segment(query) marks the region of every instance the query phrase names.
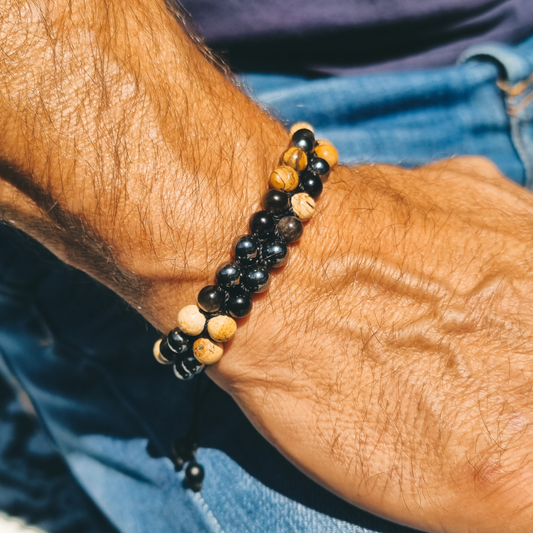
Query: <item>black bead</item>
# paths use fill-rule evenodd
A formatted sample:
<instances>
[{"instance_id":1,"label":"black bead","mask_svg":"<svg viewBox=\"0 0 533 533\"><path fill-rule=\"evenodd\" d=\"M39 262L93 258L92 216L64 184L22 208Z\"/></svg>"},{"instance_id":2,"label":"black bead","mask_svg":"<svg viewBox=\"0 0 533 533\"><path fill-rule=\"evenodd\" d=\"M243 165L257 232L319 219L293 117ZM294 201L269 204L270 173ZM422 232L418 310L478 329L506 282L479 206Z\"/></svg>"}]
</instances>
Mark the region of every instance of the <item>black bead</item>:
<instances>
[{"instance_id":1,"label":"black bead","mask_svg":"<svg viewBox=\"0 0 533 533\"><path fill-rule=\"evenodd\" d=\"M291 216L286 216L281 219L278 223L278 232L284 239L288 243L292 243L298 241L301 237L303 233L303 226L302 222L295 217Z\"/></svg>"},{"instance_id":2,"label":"black bead","mask_svg":"<svg viewBox=\"0 0 533 533\"><path fill-rule=\"evenodd\" d=\"M213 285L209 285L201 289L198 295L198 304L201 309L206 312L210 313L214 313L220 310L224 302L225 297L223 292L217 287Z\"/></svg>"},{"instance_id":3,"label":"black bead","mask_svg":"<svg viewBox=\"0 0 533 533\"><path fill-rule=\"evenodd\" d=\"M262 261L266 263L270 267L280 267L287 263L288 257L288 249L286 244L280 240L273 240L265 243L264 244L261 249L261 257Z\"/></svg>"},{"instance_id":4,"label":"black bead","mask_svg":"<svg viewBox=\"0 0 533 533\"><path fill-rule=\"evenodd\" d=\"M270 277L269 272L267 267L261 265L257 265L248 269L243 273L242 280L243 285L247 288L250 292L259 293L263 292L267 290L270 283Z\"/></svg>"},{"instance_id":5,"label":"black bead","mask_svg":"<svg viewBox=\"0 0 533 533\"><path fill-rule=\"evenodd\" d=\"M191 338L184 334L179 328L176 328L168 334L167 339L168 345L173 352L178 356L183 355L190 351L192 347L192 343Z\"/></svg>"},{"instance_id":6,"label":"black bead","mask_svg":"<svg viewBox=\"0 0 533 533\"><path fill-rule=\"evenodd\" d=\"M313 198L317 198L322 193L323 187L322 179L318 175L311 172L307 172L300 181L303 191Z\"/></svg>"},{"instance_id":7,"label":"black bead","mask_svg":"<svg viewBox=\"0 0 533 533\"><path fill-rule=\"evenodd\" d=\"M259 246L257 242L251 235L247 235L242 237L237 237L234 242L234 255L235 259L239 264L244 266L253 264L253 262L257 259Z\"/></svg>"},{"instance_id":8,"label":"black bead","mask_svg":"<svg viewBox=\"0 0 533 533\"><path fill-rule=\"evenodd\" d=\"M227 311L235 318L241 318L247 316L251 312L252 308L252 301L250 295L246 291L242 290L231 293L227 302L226 307Z\"/></svg>"},{"instance_id":9,"label":"black bead","mask_svg":"<svg viewBox=\"0 0 533 533\"><path fill-rule=\"evenodd\" d=\"M175 376L179 379L183 381L188 381L194 378L196 374L192 372L191 372L187 369L181 364L181 361L179 361L173 365L175 366L173 367Z\"/></svg>"},{"instance_id":10,"label":"black bead","mask_svg":"<svg viewBox=\"0 0 533 533\"><path fill-rule=\"evenodd\" d=\"M193 459L187 466L185 473L186 478L189 483L192 490L198 492L201 488L205 473L203 467L195 461Z\"/></svg>"},{"instance_id":11,"label":"black bead","mask_svg":"<svg viewBox=\"0 0 533 533\"><path fill-rule=\"evenodd\" d=\"M195 443L189 437L183 437L176 440L173 445L173 459L180 459L184 462L193 461L197 447Z\"/></svg>"},{"instance_id":12,"label":"black bead","mask_svg":"<svg viewBox=\"0 0 533 533\"><path fill-rule=\"evenodd\" d=\"M159 350L162 357L164 359L169 363L173 363L177 354L173 351L169 345L167 336L165 336L162 340L159 347Z\"/></svg>"},{"instance_id":13,"label":"black bead","mask_svg":"<svg viewBox=\"0 0 533 533\"><path fill-rule=\"evenodd\" d=\"M299 148L305 152L306 154L310 154L314 149L315 145L315 137L312 131L305 128L296 131L293 135L291 141L291 145Z\"/></svg>"},{"instance_id":14,"label":"black bead","mask_svg":"<svg viewBox=\"0 0 533 533\"><path fill-rule=\"evenodd\" d=\"M250 222L250 230L252 234L260 239L264 239L273 233L275 226L275 222L272 216L268 212L264 211L260 211L251 216Z\"/></svg>"},{"instance_id":15,"label":"black bead","mask_svg":"<svg viewBox=\"0 0 533 533\"><path fill-rule=\"evenodd\" d=\"M314 157L309 163L308 170L316 174L322 178L322 179L326 179L329 175L330 171L330 167L326 160L318 157Z\"/></svg>"},{"instance_id":16,"label":"black bead","mask_svg":"<svg viewBox=\"0 0 533 533\"><path fill-rule=\"evenodd\" d=\"M191 376L186 379L191 379L203 371L204 365L196 359L192 353L189 353L181 357L178 357L174 362L174 366L179 369L179 373L183 375Z\"/></svg>"},{"instance_id":17,"label":"black bead","mask_svg":"<svg viewBox=\"0 0 533 533\"><path fill-rule=\"evenodd\" d=\"M267 192L263 198L263 208L274 215L281 214L289 208L290 202L290 197L285 191L276 189L272 189Z\"/></svg>"},{"instance_id":18,"label":"black bead","mask_svg":"<svg viewBox=\"0 0 533 533\"><path fill-rule=\"evenodd\" d=\"M216 274L216 280L220 287L227 289L234 287L238 285L240 279L241 271L237 264L232 262L233 263L226 263L219 267Z\"/></svg>"}]
</instances>

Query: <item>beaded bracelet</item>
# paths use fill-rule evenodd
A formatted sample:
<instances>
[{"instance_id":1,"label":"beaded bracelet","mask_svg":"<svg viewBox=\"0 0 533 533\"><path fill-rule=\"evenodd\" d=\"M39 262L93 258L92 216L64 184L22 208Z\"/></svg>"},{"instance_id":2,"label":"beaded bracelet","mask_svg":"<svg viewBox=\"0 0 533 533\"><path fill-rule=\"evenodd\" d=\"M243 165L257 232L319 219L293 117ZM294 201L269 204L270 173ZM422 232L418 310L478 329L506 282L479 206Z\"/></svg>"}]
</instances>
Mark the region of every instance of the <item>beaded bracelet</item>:
<instances>
[{"instance_id":1,"label":"beaded bracelet","mask_svg":"<svg viewBox=\"0 0 533 533\"><path fill-rule=\"evenodd\" d=\"M173 365L175 375L182 380L189 380L203 371L206 365L217 363L223 355L223 343L233 338L237 329L236 319L246 317L252 310L252 295L266 291L270 283L270 269L282 267L288 261L288 245L299 240L303 232L303 224L313 216L315 209L315 199L321 194L324 180L329 176L330 170L338 162L338 153L332 144L324 139L316 142L313 127L303 121L293 125L290 130L291 144L281 157L281 165L272 172L269 181L270 190L263 196L262 210L252 216L249 223L250 234L235 239L233 247L233 261L221 265L216 272L216 285L205 286L198 294L198 305L189 305L179 310L176 328L154 344L154 356L159 363Z\"/></svg>"}]
</instances>

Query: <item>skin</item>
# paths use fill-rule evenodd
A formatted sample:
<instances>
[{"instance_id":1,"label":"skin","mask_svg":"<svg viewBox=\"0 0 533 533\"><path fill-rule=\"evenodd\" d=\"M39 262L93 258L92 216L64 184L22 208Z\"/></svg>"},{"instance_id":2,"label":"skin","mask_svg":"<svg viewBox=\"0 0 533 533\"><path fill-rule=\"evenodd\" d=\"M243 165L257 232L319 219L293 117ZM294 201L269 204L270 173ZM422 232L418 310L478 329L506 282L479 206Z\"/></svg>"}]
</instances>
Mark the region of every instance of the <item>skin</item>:
<instances>
[{"instance_id":1,"label":"skin","mask_svg":"<svg viewBox=\"0 0 533 533\"><path fill-rule=\"evenodd\" d=\"M392 520L430 532L529 532L533 520L532 467L533 375L533 196L504 178L492 164L479 158L462 158L410 171L388 166L338 168L329 179L300 243L291 249L290 265L275 274L270 291L256 298L252 314L242 321L222 360L208 370L209 376L235 398L262 434L308 475L350 502ZM233 237L247 232L246 214L258 209L271 171L289 141L284 128L242 94L197 46L165 5L155 0L55 2L0 0L0 211L3 219L37 238L67 262L90 273L126 299L162 332L173 328L179 308L194 302L200 287L212 283L217 266L227 259Z\"/></svg>"}]
</instances>

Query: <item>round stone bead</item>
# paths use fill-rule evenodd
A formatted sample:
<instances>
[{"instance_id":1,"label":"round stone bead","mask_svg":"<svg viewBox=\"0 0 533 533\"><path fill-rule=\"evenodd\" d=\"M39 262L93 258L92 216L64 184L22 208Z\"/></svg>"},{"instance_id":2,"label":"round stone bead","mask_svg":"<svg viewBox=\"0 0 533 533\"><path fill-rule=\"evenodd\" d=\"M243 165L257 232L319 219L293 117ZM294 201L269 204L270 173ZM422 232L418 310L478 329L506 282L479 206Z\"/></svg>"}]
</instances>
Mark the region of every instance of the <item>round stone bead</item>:
<instances>
[{"instance_id":1,"label":"round stone bead","mask_svg":"<svg viewBox=\"0 0 533 533\"><path fill-rule=\"evenodd\" d=\"M299 172L306 169L308 160L307 156L305 152L299 148L295 147L291 147L283 153L281 161L283 165L290 167Z\"/></svg>"},{"instance_id":2,"label":"round stone bead","mask_svg":"<svg viewBox=\"0 0 533 533\"><path fill-rule=\"evenodd\" d=\"M219 361L223 354L223 345L208 338L199 338L194 342L193 349L194 357L201 363L205 365L212 365Z\"/></svg>"},{"instance_id":3,"label":"round stone bead","mask_svg":"<svg viewBox=\"0 0 533 533\"><path fill-rule=\"evenodd\" d=\"M299 129L292 137L291 141L291 145L299 148L307 154L309 154L313 152L315 145L315 140L314 133L307 129Z\"/></svg>"},{"instance_id":4,"label":"round stone bead","mask_svg":"<svg viewBox=\"0 0 533 533\"><path fill-rule=\"evenodd\" d=\"M323 189L323 184L321 178L317 175L313 173L309 172L301 179L300 184L303 189L303 191L313 198L317 198L322 193Z\"/></svg>"},{"instance_id":5,"label":"round stone bead","mask_svg":"<svg viewBox=\"0 0 533 533\"><path fill-rule=\"evenodd\" d=\"M220 310L224 302L224 293L217 287L213 285L209 285L201 289L198 295L198 304L201 309L206 312L210 313L214 313Z\"/></svg>"},{"instance_id":6,"label":"round stone bead","mask_svg":"<svg viewBox=\"0 0 533 533\"><path fill-rule=\"evenodd\" d=\"M167 357L164 357L161 352L161 346L162 342L165 338L159 339L155 342L153 349L153 353L156 360L161 364L172 364L175 354L169 349L167 344L167 351L166 353Z\"/></svg>"},{"instance_id":7,"label":"round stone bead","mask_svg":"<svg viewBox=\"0 0 533 533\"><path fill-rule=\"evenodd\" d=\"M327 140L322 139L318 140L318 144L315 148L315 152L318 157L324 159L329 165L332 169L338 162L338 153L335 147Z\"/></svg>"},{"instance_id":8,"label":"round stone bead","mask_svg":"<svg viewBox=\"0 0 533 533\"><path fill-rule=\"evenodd\" d=\"M291 205L292 209L296 216L300 221L306 221L310 219L314 215L316 205L314 200L306 192L294 194L291 199Z\"/></svg>"},{"instance_id":9,"label":"round stone bead","mask_svg":"<svg viewBox=\"0 0 533 533\"><path fill-rule=\"evenodd\" d=\"M275 228L275 222L271 214L263 210L256 213L251 217L249 227L250 225L250 230L253 235L262 240L272 234Z\"/></svg>"},{"instance_id":10,"label":"round stone bead","mask_svg":"<svg viewBox=\"0 0 533 533\"><path fill-rule=\"evenodd\" d=\"M301 121L303 122L298 122L292 125L290 129L289 133L291 137L293 136L295 132L302 129L306 129L314 133L314 128L309 123L305 122Z\"/></svg>"},{"instance_id":11,"label":"round stone bead","mask_svg":"<svg viewBox=\"0 0 533 533\"><path fill-rule=\"evenodd\" d=\"M256 293L261 293L267 290L269 286L270 282L270 276L267 268L261 265L257 265L246 270L243 275L242 282L245 287L251 292Z\"/></svg>"},{"instance_id":12,"label":"round stone bead","mask_svg":"<svg viewBox=\"0 0 533 533\"><path fill-rule=\"evenodd\" d=\"M264 209L274 215L281 214L289 208L290 203L290 199L289 194L282 190L276 189L271 189L264 195L262 204Z\"/></svg>"},{"instance_id":13,"label":"round stone bead","mask_svg":"<svg viewBox=\"0 0 533 533\"><path fill-rule=\"evenodd\" d=\"M269 183L270 187L287 191L291 191L295 189L298 185L299 181L299 177L297 172L292 168L288 166L279 166L274 170L270 176Z\"/></svg>"},{"instance_id":14,"label":"round stone bead","mask_svg":"<svg viewBox=\"0 0 533 533\"><path fill-rule=\"evenodd\" d=\"M278 223L278 232L284 239L288 243L292 243L298 241L301 237L303 233L303 226L300 220L295 217L291 216L286 216L281 219Z\"/></svg>"},{"instance_id":15,"label":"round stone bead","mask_svg":"<svg viewBox=\"0 0 533 533\"><path fill-rule=\"evenodd\" d=\"M167 342L170 348L176 355L180 356L185 354L191 350L192 346L191 339L186 335L178 328L176 328L170 332L167 337Z\"/></svg>"},{"instance_id":16,"label":"round stone bead","mask_svg":"<svg viewBox=\"0 0 533 533\"><path fill-rule=\"evenodd\" d=\"M274 268L278 268L284 266L288 259L288 249L285 243L284 243L279 240L273 240L268 242L262 247L261 252L261 257L264 262L270 267Z\"/></svg>"},{"instance_id":17,"label":"round stone bead","mask_svg":"<svg viewBox=\"0 0 533 533\"><path fill-rule=\"evenodd\" d=\"M226 307L229 313L235 318L242 318L246 316L251 312L253 303L251 297L247 292L243 291L236 291L229 296Z\"/></svg>"},{"instance_id":18,"label":"round stone bead","mask_svg":"<svg viewBox=\"0 0 533 533\"><path fill-rule=\"evenodd\" d=\"M323 179L327 179L330 173L330 167L326 160L319 157L314 157L310 162L308 169L311 172L315 173Z\"/></svg>"},{"instance_id":19,"label":"round stone bead","mask_svg":"<svg viewBox=\"0 0 533 533\"><path fill-rule=\"evenodd\" d=\"M212 318L208 321L207 328L208 333L212 340L219 342L226 342L233 338L237 329L237 325L234 319L225 315L219 315Z\"/></svg>"},{"instance_id":20,"label":"round stone bead","mask_svg":"<svg viewBox=\"0 0 533 533\"><path fill-rule=\"evenodd\" d=\"M199 309L197 305L188 305L181 309L177 318L177 324L181 331L187 335L194 336L201 334L205 327L206 319Z\"/></svg>"},{"instance_id":21,"label":"round stone bead","mask_svg":"<svg viewBox=\"0 0 533 533\"><path fill-rule=\"evenodd\" d=\"M257 242L251 235L245 235L247 236L237 237L233 243L234 255L235 258L238 263L243 266L250 265L257 259L259 247Z\"/></svg>"},{"instance_id":22,"label":"round stone bead","mask_svg":"<svg viewBox=\"0 0 533 533\"><path fill-rule=\"evenodd\" d=\"M174 367L174 372L177 377L182 380L190 380L198 374L202 372L204 368L204 364L197 360L195 356L192 353L180 358L175 362Z\"/></svg>"},{"instance_id":23,"label":"round stone bead","mask_svg":"<svg viewBox=\"0 0 533 533\"><path fill-rule=\"evenodd\" d=\"M225 289L228 289L237 286L240 280L241 270L236 263L230 262L232 263L226 263L219 267L216 274L216 279L219 286Z\"/></svg>"}]
</instances>

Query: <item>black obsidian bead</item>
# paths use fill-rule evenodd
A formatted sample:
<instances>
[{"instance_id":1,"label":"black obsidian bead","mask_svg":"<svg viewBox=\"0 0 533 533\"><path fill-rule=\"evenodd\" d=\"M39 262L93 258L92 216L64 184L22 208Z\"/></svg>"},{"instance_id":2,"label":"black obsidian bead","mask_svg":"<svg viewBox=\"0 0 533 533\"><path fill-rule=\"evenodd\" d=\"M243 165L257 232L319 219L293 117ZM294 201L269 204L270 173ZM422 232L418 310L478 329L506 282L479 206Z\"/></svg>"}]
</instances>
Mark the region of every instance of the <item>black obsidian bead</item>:
<instances>
[{"instance_id":1,"label":"black obsidian bead","mask_svg":"<svg viewBox=\"0 0 533 533\"><path fill-rule=\"evenodd\" d=\"M187 354L176 358L174 362L174 372L177 377L182 380L186 381L191 379L203 371L204 365L196 359L192 353Z\"/></svg>"},{"instance_id":2,"label":"black obsidian bead","mask_svg":"<svg viewBox=\"0 0 533 533\"><path fill-rule=\"evenodd\" d=\"M171 350L175 352L175 355L183 355L191 351L192 345L191 338L184 334L179 328L176 328L168 334L167 339L168 344Z\"/></svg>"},{"instance_id":3,"label":"black obsidian bead","mask_svg":"<svg viewBox=\"0 0 533 533\"><path fill-rule=\"evenodd\" d=\"M258 256L259 247L257 242L251 235L247 235L242 237L237 237L234 242L233 249L234 247L234 256L236 261L241 265L245 266L250 265L254 263Z\"/></svg>"},{"instance_id":4,"label":"black obsidian bead","mask_svg":"<svg viewBox=\"0 0 533 533\"><path fill-rule=\"evenodd\" d=\"M255 293L259 293L263 292L267 290L270 283L270 277L269 273L268 268L262 265L258 265L248 269L244 271L242 278L242 284L251 292Z\"/></svg>"},{"instance_id":5,"label":"black obsidian bead","mask_svg":"<svg viewBox=\"0 0 533 533\"><path fill-rule=\"evenodd\" d=\"M225 296L223 292L217 287L213 285L209 285L201 289L198 295L198 304L201 309L206 312L210 313L214 313L220 310L224 304Z\"/></svg>"},{"instance_id":6,"label":"black obsidian bead","mask_svg":"<svg viewBox=\"0 0 533 533\"><path fill-rule=\"evenodd\" d=\"M302 190L308 194L313 198L317 198L322 193L323 189L323 185L322 180L319 175L315 174L311 172L307 172L303 178L301 178L300 183Z\"/></svg>"},{"instance_id":7,"label":"black obsidian bead","mask_svg":"<svg viewBox=\"0 0 533 533\"><path fill-rule=\"evenodd\" d=\"M313 132L305 128L296 131L293 135L291 141L291 145L299 148L309 155L312 152L315 146L315 137Z\"/></svg>"},{"instance_id":8,"label":"black obsidian bead","mask_svg":"<svg viewBox=\"0 0 533 533\"><path fill-rule=\"evenodd\" d=\"M271 189L264 195L262 203L264 210L269 212L274 215L281 214L289 208L290 202L290 196L285 191L277 189Z\"/></svg>"},{"instance_id":9,"label":"black obsidian bead","mask_svg":"<svg viewBox=\"0 0 533 533\"><path fill-rule=\"evenodd\" d=\"M246 316L251 312L253 303L249 294L246 291L242 290L240 291L236 291L230 294L229 298L226 304L226 308L230 315L236 318L242 318Z\"/></svg>"},{"instance_id":10,"label":"black obsidian bead","mask_svg":"<svg viewBox=\"0 0 533 533\"><path fill-rule=\"evenodd\" d=\"M303 233L303 226L302 222L295 217L291 216L286 216L281 219L278 223L278 232L281 237L288 243L292 243L298 241L301 237Z\"/></svg>"},{"instance_id":11,"label":"black obsidian bead","mask_svg":"<svg viewBox=\"0 0 533 533\"><path fill-rule=\"evenodd\" d=\"M275 222L271 214L264 210L256 213L251 217L250 222L250 230L252 234L260 239L266 238L272 234L274 230L275 226Z\"/></svg>"},{"instance_id":12,"label":"black obsidian bead","mask_svg":"<svg viewBox=\"0 0 533 533\"><path fill-rule=\"evenodd\" d=\"M262 261L270 267L277 268L285 265L288 259L288 249L286 244L280 240L272 240L265 243L264 244L261 249L261 257Z\"/></svg>"},{"instance_id":13,"label":"black obsidian bead","mask_svg":"<svg viewBox=\"0 0 533 533\"><path fill-rule=\"evenodd\" d=\"M219 267L216 274L216 279L219 286L225 289L228 289L237 286L239 283L241 272L240 267L236 263L230 262L232 263L226 263Z\"/></svg>"},{"instance_id":14,"label":"black obsidian bead","mask_svg":"<svg viewBox=\"0 0 533 533\"><path fill-rule=\"evenodd\" d=\"M322 179L326 179L329 175L330 171L330 166L327 161L319 157L315 157L310 161L308 166L308 170L316 174L322 178Z\"/></svg>"},{"instance_id":15,"label":"black obsidian bead","mask_svg":"<svg viewBox=\"0 0 533 533\"><path fill-rule=\"evenodd\" d=\"M187 466L185 473L186 478L189 483L192 490L198 492L201 488L205 473L203 467L195 461L193 459Z\"/></svg>"},{"instance_id":16,"label":"black obsidian bead","mask_svg":"<svg viewBox=\"0 0 533 533\"><path fill-rule=\"evenodd\" d=\"M168 336L163 338L160 344L159 349L161 355L163 359L170 363L173 363L177 355L177 353L169 346L168 337Z\"/></svg>"}]
</instances>

